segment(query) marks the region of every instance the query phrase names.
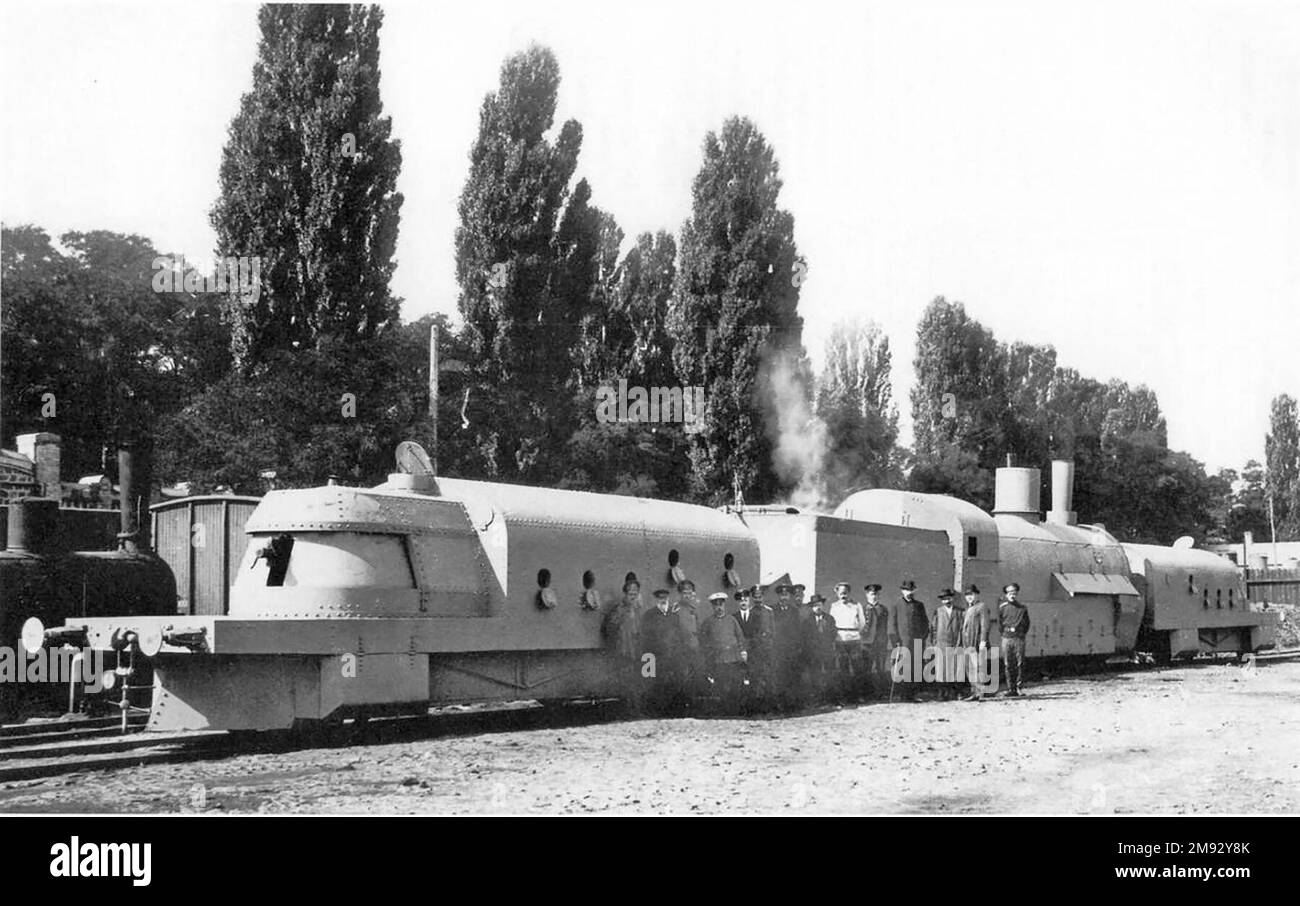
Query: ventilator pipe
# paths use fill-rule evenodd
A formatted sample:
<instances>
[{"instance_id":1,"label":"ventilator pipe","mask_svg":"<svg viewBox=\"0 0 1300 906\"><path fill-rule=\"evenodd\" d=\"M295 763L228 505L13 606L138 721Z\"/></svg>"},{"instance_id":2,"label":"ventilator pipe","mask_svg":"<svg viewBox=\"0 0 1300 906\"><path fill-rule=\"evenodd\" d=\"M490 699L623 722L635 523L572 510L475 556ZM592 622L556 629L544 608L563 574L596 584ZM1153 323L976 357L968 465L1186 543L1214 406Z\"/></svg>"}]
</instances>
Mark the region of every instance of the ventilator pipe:
<instances>
[{"instance_id":1,"label":"ventilator pipe","mask_svg":"<svg viewBox=\"0 0 1300 906\"><path fill-rule=\"evenodd\" d=\"M1035 468L1004 467L996 470L994 515L1008 515L1017 516L1032 522L1038 522L1042 519L1039 507L1040 483L1040 471Z\"/></svg>"},{"instance_id":2,"label":"ventilator pipe","mask_svg":"<svg viewBox=\"0 0 1300 906\"><path fill-rule=\"evenodd\" d=\"M1063 525L1077 525L1077 513L1072 510L1074 474L1074 462L1066 460L1052 460L1052 508L1047 514L1047 520L1052 523Z\"/></svg>"}]
</instances>

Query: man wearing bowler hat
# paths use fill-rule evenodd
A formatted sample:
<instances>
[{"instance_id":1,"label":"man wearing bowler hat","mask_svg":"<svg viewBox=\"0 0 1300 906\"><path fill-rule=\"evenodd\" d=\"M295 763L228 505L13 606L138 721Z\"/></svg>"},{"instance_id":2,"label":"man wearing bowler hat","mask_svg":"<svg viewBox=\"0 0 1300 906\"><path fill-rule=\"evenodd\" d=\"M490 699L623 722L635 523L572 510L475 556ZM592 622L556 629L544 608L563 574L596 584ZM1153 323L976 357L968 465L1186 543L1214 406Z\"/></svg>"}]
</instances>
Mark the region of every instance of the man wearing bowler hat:
<instances>
[{"instance_id":1,"label":"man wearing bowler hat","mask_svg":"<svg viewBox=\"0 0 1300 906\"><path fill-rule=\"evenodd\" d=\"M803 640L808 682L812 695L818 700L824 700L831 691L831 683L836 661L837 632L832 618L825 608L826 600L823 595L815 593L810 598L810 606L803 619Z\"/></svg>"},{"instance_id":2,"label":"man wearing bowler hat","mask_svg":"<svg viewBox=\"0 0 1300 906\"><path fill-rule=\"evenodd\" d=\"M956 653L961 649L962 612L954 603L956 592L950 588L944 588L939 595L940 605L936 611L932 634L936 654L937 678L940 685L940 696L942 700L950 700L957 697L959 686L956 677L957 666L953 658L961 658L963 668L965 658Z\"/></svg>"},{"instance_id":3,"label":"man wearing bowler hat","mask_svg":"<svg viewBox=\"0 0 1300 906\"><path fill-rule=\"evenodd\" d=\"M888 627L890 645L896 650L901 647L908 653L903 662L908 668L904 680L898 683L901 701L910 701L915 698L917 683L912 679L920 674L921 664L917 662L918 652L923 651L926 638L929 634L929 621L924 602L915 596L916 584L914 580L908 579L900 584L900 599L890 612Z\"/></svg>"}]
</instances>

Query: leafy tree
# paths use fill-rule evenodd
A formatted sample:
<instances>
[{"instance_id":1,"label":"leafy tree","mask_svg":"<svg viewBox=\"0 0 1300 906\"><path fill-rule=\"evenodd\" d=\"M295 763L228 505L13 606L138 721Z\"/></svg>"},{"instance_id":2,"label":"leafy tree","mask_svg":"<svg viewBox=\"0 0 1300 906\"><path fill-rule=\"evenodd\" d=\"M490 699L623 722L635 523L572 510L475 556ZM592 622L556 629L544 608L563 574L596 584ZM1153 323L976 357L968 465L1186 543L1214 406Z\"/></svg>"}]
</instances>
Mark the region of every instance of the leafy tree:
<instances>
[{"instance_id":1,"label":"leafy tree","mask_svg":"<svg viewBox=\"0 0 1300 906\"><path fill-rule=\"evenodd\" d=\"M220 167L220 195L209 216L217 235L219 257L247 256L260 258L259 292L230 298L234 354L245 371L279 350L306 349L335 336L367 341L397 320L399 303L389 292L402 196L394 188L401 162L400 143L391 138L391 120L383 115L379 91L379 30L384 16L379 6L266 5L259 10L260 38L251 91L244 95L230 128Z\"/></svg>"},{"instance_id":2,"label":"leafy tree","mask_svg":"<svg viewBox=\"0 0 1300 906\"><path fill-rule=\"evenodd\" d=\"M596 402L592 387L606 386L617 390L620 378L638 387L674 387L676 380L671 357L672 342L665 325L675 274L676 243L668 233L643 233L616 268L609 268L617 251L609 240L616 234L604 229L599 271L593 290L602 299L584 330L584 344L579 360L579 382L573 405L583 416L566 449L567 469L559 484L564 487L683 500L688 494L689 461L686 434L682 423L607 423L591 418Z\"/></svg>"},{"instance_id":3,"label":"leafy tree","mask_svg":"<svg viewBox=\"0 0 1300 906\"><path fill-rule=\"evenodd\" d=\"M1232 492L1230 496L1228 510L1224 517L1222 536L1224 541L1233 542L1240 541L1249 530L1255 539L1262 541L1271 537L1266 494L1266 479L1264 467L1257 461L1252 459L1245 464L1239 477L1231 470L1223 470L1219 475L1230 479Z\"/></svg>"},{"instance_id":4,"label":"leafy tree","mask_svg":"<svg viewBox=\"0 0 1300 906\"><path fill-rule=\"evenodd\" d=\"M155 262L162 258L147 239L104 231L70 232L60 237L60 251L37 226L3 227L0 250L0 314L5 346L0 382L0 415L7 444L18 433L41 430L58 432L63 440L62 469L66 477L115 469L114 458L103 453L122 441L132 441L146 451L155 417L179 410L190 396L223 374L229 365L229 335L222 324L218 297L185 291L157 292L154 287Z\"/></svg>"},{"instance_id":5,"label":"leafy tree","mask_svg":"<svg viewBox=\"0 0 1300 906\"><path fill-rule=\"evenodd\" d=\"M335 474L350 483L377 484L393 469L393 451L399 441L410 438L427 441L427 321L364 341L324 338L307 350L270 352L249 372L235 370L160 425L160 469L176 480L188 480L201 492L223 487L242 493L261 493L270 486L261 473L274 472L274 487L316 487ZM455 415L454 408L445 415L449 422ZM440 473L449 472L440 458Z\"/></svg>"},{"instance_id":6,"label":"leafy tree","mask_svg":"<svg viewBox=\"0 0 1300 906\"><path fill-rule=\"evenodd\" d=\"M692 213L682 228L679 267L668 327L674 339L673 360L681 384L703 387L707 401L702 430L690 436L693 491L697 499L714 502L728 498L734 487L751 500L772 499L797 483L798 475L778 477L774 457L787 432L778 423L782 413L774 404L785 388L777 385L790 376L801 385L794 391L806 401L811 396L807 360L802 345L802 321L797 312L799 295L793 215L779 207L779 166L771 147L750 119L733 117L717 132L708 132L703 145L703 163L692 184Z\"/></svg>"},{"instance_id":7,"label":"leafy tree","mask_svg":"<svg viewBox=\"0 0 1300 906\"><path fill-rule=\"evenodd\" d=\"M1270 414L1270 430L1265 439L1266 474L1265 479L1266 506L1271 499L1273 520L1279 539L1300 538L1300 425L1297 418L1297 401L1288 394L1281 394L1272 400Z\"/></svg>"},{"instance_id":8,"label":"leafy tree","mask_svg":"<svg viewBox=\"0 0 1300 906\"><path fill-rule=\"evenodd\" d=\"M835 326L827 342L824 366L817 380L816 414L827 427L828 448L825 463L827 501L840 500L856 489L868 487L898 487L901 483L901 456L896 444L898 433L898 413L892 399L890 342L874 322L841 322Z\"/></svg>"},{"instance_id":9,"label":"leafy tree","mask_svg":"<svg viewBox=\"0 0 1300 906\"><path fill-rule=\"evenodd\" d=\"M590 288L601 248L602 214L589 206L590 188L581 181L570 199L569 185L581 146L582 130L575 120L566 121L553 142L548 136L553 123L560 77L558 64L550 49L534 46L505 60L498 89L485 97L480 113L480 129L470 152L470 172L459 200L460 224L456 233L456 269L460 290L458 303L473 350L473 380L493 395L496 406L481 411L471 427L488 474L544 482L560 472L563 447L576 424L572 410L554 403L571 389L572 355L591 305Z\"/></svg>"},{"instance_id":10,"label":"leafy tree","mask_svg":"<svg viewBox=\"0 0 1300 906\"><path fill-rule=\"evenodd\" d=\"M991 507L992 471L1000 464L1006 447L1007 379L1002 350L992 333L967 315L963 305L938 297L927 307L918 326L915 365L916 381L911 393L916 463L908 482L913 489L959 495L987 508Z\"/></svg>"}]
</instances>

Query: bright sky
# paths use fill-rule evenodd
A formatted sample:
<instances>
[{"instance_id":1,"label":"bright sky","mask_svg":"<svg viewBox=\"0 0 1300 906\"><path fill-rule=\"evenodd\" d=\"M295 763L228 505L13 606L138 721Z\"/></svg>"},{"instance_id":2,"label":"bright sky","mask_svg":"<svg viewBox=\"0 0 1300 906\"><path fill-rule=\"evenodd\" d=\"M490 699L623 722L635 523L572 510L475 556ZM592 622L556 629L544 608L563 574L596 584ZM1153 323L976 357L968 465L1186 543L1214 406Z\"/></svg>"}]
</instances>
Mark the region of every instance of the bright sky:
<instances>
[{"instance_id":1,"label":"bright sky","mask_svg":"<svg viewBox=\"0 0 1300 906\"><path fill-rule=\"evenodd\" d=\"M560 118L577 117L586 130L579 170L628 235L659 228L680 231L704 134L735 112L754 118L778 153L800 249L810 263L801 303L814 360L837 317L867 316L881 323L896 347L895 390L906 423L915 325L923 306L937 294L960 301L1001 339L1054 344L1061 362L1099 379L1118 377L1155 388L1169 423L1170 443L1219 468L1262 457L1269 399L1300 386L1300 5L1277 2L880 3L658 2L651 4L480 0L474 3L387 3L381 46L382 94L405 154L398 188L405 194L395 285L407 318L456 309L452 236L479 105L507 55L535 40L553 48L562 67ZM144 234L161 249L205 261L215 242L207 220L227 125L250 82L258 32L253 4L5 3L0 26L0 215L7 224L33 222L51 231L98 228Z\"/></svg>"}]
</instances>

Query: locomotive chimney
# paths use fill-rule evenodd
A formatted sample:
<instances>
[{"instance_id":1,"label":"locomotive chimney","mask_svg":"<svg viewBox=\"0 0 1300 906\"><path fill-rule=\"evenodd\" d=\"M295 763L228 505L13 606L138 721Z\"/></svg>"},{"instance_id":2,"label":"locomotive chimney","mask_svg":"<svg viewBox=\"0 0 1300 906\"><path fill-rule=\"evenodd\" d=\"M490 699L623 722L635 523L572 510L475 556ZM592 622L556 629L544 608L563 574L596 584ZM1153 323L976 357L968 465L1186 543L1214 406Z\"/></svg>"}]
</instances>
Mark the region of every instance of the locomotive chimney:
<instances>
[{"instance_id":1,"label":"locomotive chimney","mask_svg":"<svg viewBox=\"0 0 1300 906\"><path fill-rule=\"evenodd\" d=\"M136 553L138 537L135 514L136 506L133 469L133 452L129 443L119 445L118 454L120 529L118 539L121 549L129 553Z\"/></svg>"},{"instance_id":2,"label":"locomotive chimney","mask_svg":"<svg viewBox=\"0 0 1300 906\"><path fill-rule=\"evenodd\" d=\"M1072 510L1074 475L1075 468L1073 461L1063 460L1052 460L1052 508L1047 514L1047 521L1054 524L1067 525L1077 525L1077 513Z\"/></svg>"},{"instance_id":3,"label":"locomotive chimney","mask_svg":"<svg viewBox=\"0 0 1300 906\"><path fill-rule=\"evenodd\" d=\"M1040 493L1040 470L1035 468L1004 467L996 469L994 515L1008 515L1017 516L1036 523L1041 521L1041 513L1039 509Z\"/></svg>"}]
</instances>

